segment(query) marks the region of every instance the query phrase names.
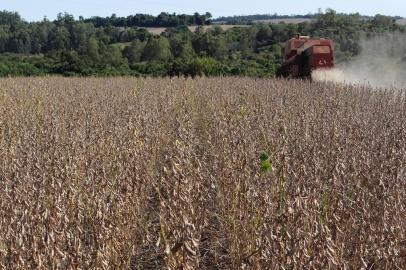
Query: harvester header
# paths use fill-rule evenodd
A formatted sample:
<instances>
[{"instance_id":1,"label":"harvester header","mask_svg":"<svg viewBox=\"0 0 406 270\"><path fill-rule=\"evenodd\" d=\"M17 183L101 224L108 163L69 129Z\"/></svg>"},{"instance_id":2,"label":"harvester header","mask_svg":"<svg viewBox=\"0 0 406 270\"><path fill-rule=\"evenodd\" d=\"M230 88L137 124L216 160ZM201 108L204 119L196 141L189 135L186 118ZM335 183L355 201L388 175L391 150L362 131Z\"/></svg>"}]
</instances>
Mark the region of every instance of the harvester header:
<instances>
[{"instance_id":1,"label":"harvester header","mask_svg":"<svg viewBox=\"0 0 406 270\"><path fill-rule=\"evenodd\" d=\"M282 65L277 72L277 77L286 77L299 78L297 77L307 78L311 76L311 72L316 69L326 69L334 67L334 48L333 41L321 38L319 39L312 39L308 36L298 36L287 41L283 49L284 61Z\"/></svg>"}]
</instances>

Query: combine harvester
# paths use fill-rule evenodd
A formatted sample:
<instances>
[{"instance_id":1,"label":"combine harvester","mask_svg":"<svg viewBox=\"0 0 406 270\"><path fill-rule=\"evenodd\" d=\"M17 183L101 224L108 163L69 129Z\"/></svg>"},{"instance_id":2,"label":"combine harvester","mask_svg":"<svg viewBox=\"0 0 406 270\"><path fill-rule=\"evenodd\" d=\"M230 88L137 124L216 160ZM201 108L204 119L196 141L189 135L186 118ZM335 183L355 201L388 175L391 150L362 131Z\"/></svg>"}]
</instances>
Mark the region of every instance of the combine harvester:
<instances>
[{"instance_id":1,"label":"combine harvester","mask_svg":"<svg viewBox=\"0 0 406 270\"><path fill-rule=\"evenodd\" d=\"M298 36L297 38L293 38L287 41L282 53L284 56L284 62L281 67L277 71L277 77L292 78L302 78L311 79L312 71L317 69L330 69L334 67L334 48L332 40L322 39L312 39L307 36Z\"/></svg>"}]
</instances>

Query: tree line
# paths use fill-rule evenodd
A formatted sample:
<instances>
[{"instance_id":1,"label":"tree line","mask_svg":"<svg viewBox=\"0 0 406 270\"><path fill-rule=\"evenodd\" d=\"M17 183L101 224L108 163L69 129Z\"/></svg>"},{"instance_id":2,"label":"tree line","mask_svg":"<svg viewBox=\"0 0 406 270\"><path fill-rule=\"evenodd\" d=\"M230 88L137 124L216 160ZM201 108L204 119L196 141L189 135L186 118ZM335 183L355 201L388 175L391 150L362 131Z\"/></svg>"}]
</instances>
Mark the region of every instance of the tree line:
<instances>
[{"instance_id":1,"label":"tree line","mask_svg":"<svg viewBox=\"0 0 406 270\"><path fill-rule=\"evenodd\" d=\"M87 23L92 23L96 27L105 27L109 26L124 27L175 27L185 25L207 25L211 24L211 20L212 16L211 13L207 12L204 14L195 13L192 15L180 14L172 14L163 12L156 16L145 14L140 14L132 15L125 17L118 17L114 14L109 17L103 17L95 16L88 19L78 18Z\"/></svg>"},{"instance_id":2,"label":"tree line","mask_svg":"<svg viewBox=\"0 0 406 270\"><path fill-rule=\"evenodd\" d=\"M394 18L380 15L369 18L365 18L358 14L339 14L329 9L326 13L317 15L313 21L296 24L271 24L257 23L225 30L220 26L203 27L207 23L212 14L181 15L162 13L158 16L142 15L119 17L114 15L106 18L94 17L87 19L81 17L77 19L68 13L60 14L52 21L45 19L38 22L28 22L22 19L18 13L5 11L0 12L0 76L25 76L51 74L61 74L66 76L133 75L173 76L188 75L192 76L201 75L214 76L221 75L274 76L276 70L282 62L281 48L286 40L298 34L329 38L335 40L337 61L346 61L359 53L359 42L362 37L390 32L405 32L405 27L396 24ZM169 27L161 35L154 35L140 26L152 26ZM187 27L191 25L199 26L193 32Z\"/></svg>"}]
</instances>

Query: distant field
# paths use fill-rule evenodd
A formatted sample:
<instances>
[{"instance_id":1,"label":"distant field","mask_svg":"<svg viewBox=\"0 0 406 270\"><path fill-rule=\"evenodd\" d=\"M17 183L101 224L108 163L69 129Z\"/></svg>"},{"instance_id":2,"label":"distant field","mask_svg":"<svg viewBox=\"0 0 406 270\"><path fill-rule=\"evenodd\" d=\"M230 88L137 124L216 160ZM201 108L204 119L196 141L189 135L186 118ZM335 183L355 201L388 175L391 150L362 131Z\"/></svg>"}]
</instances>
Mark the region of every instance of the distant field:
<instances>
[{"instance_id":1,"label":"distant field","mask_svg":"<svg viewBox=\"0 0 406 270\"><path fill-rule=\"evenodd\" d=\"M352 86L293 80L255 79L235 77L185 79L181 78L71 78L50 77L46 78L2 78L0 84L0 269L406 269L406 97L401 92L388 89L379 91L363 86Z\"/></svg>"},{"instance_id":2,"label":"distant field","mask_svg":"<svg viewBox=\"0 0 406 270\"><path fill-rule=\"evenodd\" d=\"M292 24L297 24L305 22L310 22L314 21L314 19L306 18L289 18L285 19L277 19L261 20L257 20L253 22L262 23L268 23L277 24L281 23Z\"/></svg>"},{"instance_id":3,"label":"distant field","mask_svg":"<svg viewBox=\"0 0 406 270\"><path fill-rule=\"evenodd\" d=\"M296 24L306 22L310 22L315 21L315 19L307 18L282 18L280 19L276 19L260 20L256 20L253 22L262 23L270 23L274 24L283 23L290 24L288 23ZM401 25L406 25L406 17L405 19L401 19L397 20L397 23ZM220 22L216 22L216 24L221 24L221 23L225 24L226 22L227 21L224 21Z\"/></svg>"},{"instance_id":4,"label":"distant field","mask_svg":"<svg viewBox=\"0 0 406 270\"><path fill-rule=\"evenodd\" d=\"M241 27L248 27L248 25L219 25L213 24L215 25L203 26L203 27L206 32L209 29L211 29L216 26L220 26L223 30L228 30L232 28ZM146 30L152 34L159 35L164 32L167 28L163 27L145 27ZM195 31L198 26L188 26L189 30L193 32Z\"/></svg>"},{"instance_id":5,"label":"distant field","mask_svg":"<svg viewBox=\"0 0 406 270\"><path fill-rule=\"evenodd\" d=\"M164 27L145 27L146 30L152 34L156 35L160 35L161 33L166 32L164 31L168 28Z\"/></svg>"},{"instance_id":6,"label":"distant field","mask_svg":"<svg viewBox=\"0 0 406 270\"><path fill-rule=\"evenodd\" d=\"M225 31L233 28L244 27L248 27L248 25L211 25L207 26L203 26L205 31L209 29L211 29L217 26L220 26L224 31L225 29ZM190 31L194 32L196 30L197 26L189 26Z\"/></svg>"},{"instance_id":7,"label":"distant field","mask_svg":"<svg viewBox=\"0 0 406 270\"><path fill-rule=\"evenodd\" d=\"M406 25L406 19L401 19L397 20L397 23L401 25Z\"/></svg>"},{"instance_id":8,"label":"distant field","mask_svg":"<svg viewBox=\"0 0 406 270\"><path fill-rule=\"evenodd\" d=\"M123 49L126 47L131 45L131 42L121 42L117 43L111 45L117 47L122 50Z\"/></svg>"},{"instance_id":9,"label":"distant field","mask_svg":"<svg viewBox=\"0 0 406 270\"><path fill-rule=\"evenodd\" d=\"M288 23L296 24L306 22L310 22L315 21L315 19L305 18L288 18L286 19L277 19L261 20L257 20L254 22L263 23L272 23L274 24L283 23L290 24ZM406 19L401 19L397 20L397 23L401 25L406 25Z\"/></svg>"}]
</instances>

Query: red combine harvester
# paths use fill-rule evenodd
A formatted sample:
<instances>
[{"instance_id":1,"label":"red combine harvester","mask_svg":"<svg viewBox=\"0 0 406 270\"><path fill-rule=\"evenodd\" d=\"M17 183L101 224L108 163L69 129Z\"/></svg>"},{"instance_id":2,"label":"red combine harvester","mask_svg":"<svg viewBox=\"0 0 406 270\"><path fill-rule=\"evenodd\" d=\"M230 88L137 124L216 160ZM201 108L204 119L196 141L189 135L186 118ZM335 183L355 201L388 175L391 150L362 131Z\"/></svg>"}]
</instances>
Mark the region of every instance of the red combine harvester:
<instances>
[{"instance_id":1,"label":"red combine harvester","mask_svg":"<svg viewBox=\"0 0 406 270\"><path fill-rule=\"evenodd\" d=\"M281 67L277 71L277 77L310 78L312 70L326 68L334 68L334 48L332 40L322 39L312 39L307 36L298 36L297 38L293 38L287 41L283 52L284 56L284 62Z\"/></svg>"}]
</instances>

